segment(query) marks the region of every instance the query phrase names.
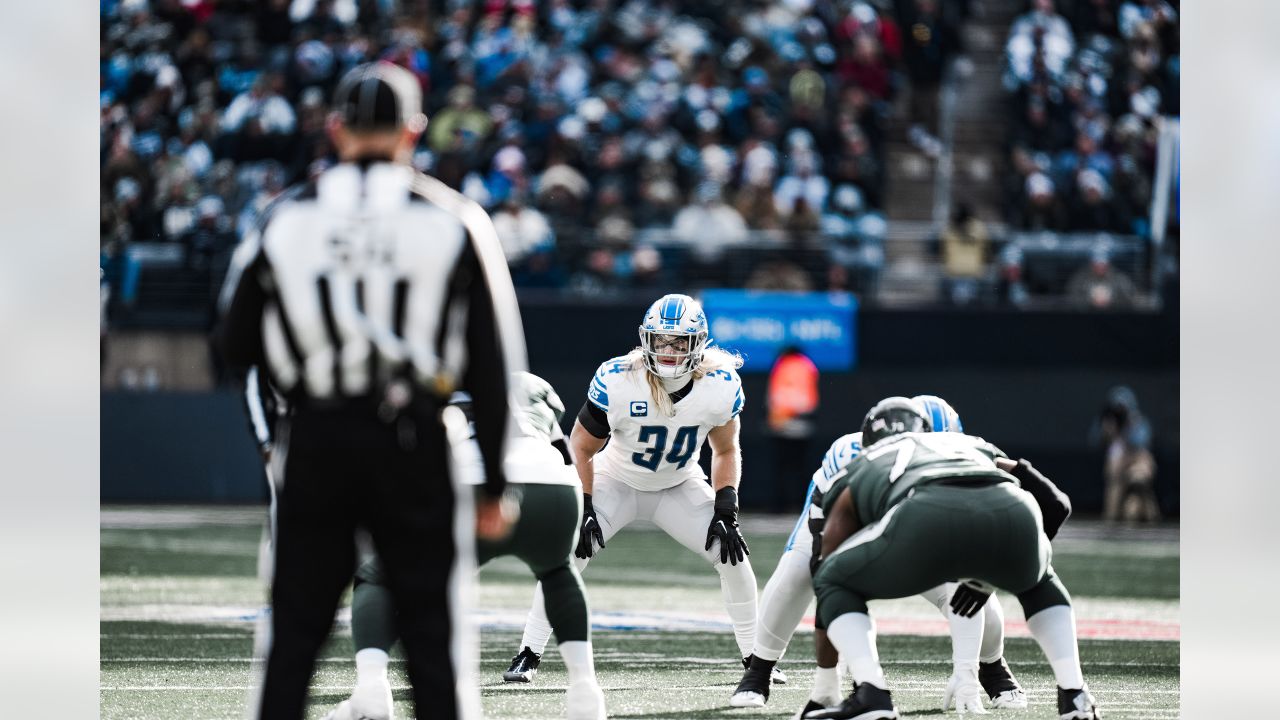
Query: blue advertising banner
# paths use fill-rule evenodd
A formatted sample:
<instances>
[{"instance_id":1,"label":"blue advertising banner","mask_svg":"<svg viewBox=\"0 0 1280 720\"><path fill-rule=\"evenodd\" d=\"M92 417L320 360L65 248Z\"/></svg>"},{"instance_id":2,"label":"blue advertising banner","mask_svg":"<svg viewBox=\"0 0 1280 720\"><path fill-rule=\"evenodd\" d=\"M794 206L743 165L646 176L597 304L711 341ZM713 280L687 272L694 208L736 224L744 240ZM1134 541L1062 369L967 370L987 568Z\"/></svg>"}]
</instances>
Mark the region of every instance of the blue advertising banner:
<instances>
[{"instance_id":1,"label":"blue advertising banner","mask_svg":"<svg viewBox=\"0 0 1280 720\"><path fill-rule=\"evenodd\" d=\"M796 345L822 370L847 371L856 365L856 300L850 293L807 293L737 290L705 290L699 297L710 323L710 335L714 343L743 354L745 371L768 371L779 351L789 345Z\"/></svg>"}]
</instances>

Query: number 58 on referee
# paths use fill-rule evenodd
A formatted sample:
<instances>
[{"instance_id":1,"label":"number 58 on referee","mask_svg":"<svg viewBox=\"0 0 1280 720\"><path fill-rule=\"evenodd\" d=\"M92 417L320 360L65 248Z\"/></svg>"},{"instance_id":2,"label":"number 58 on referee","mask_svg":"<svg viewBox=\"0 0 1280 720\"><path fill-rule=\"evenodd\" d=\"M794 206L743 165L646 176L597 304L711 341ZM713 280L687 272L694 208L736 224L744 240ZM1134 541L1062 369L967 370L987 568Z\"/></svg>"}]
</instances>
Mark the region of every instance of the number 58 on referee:
<instances>
[{"instance_id":1,"label":"number 58 on referee","mask_svg":"<svg viewBox=\"0 0 1280 720\"><path fill-rule=\"evenodd\" d=\"M315 660L356 564L355 532L363 526L371 536L395 600L418 717L470 717L478 708L478 693L468 686L471 644L453 594L473 575L471 498L452 484L440 411L453 390L469 391L486 478L475 512L475 532L499 536L508 528L502 458L509 423L507 378L527 365L521 322L507 265L490 219L479 205L410 167L407 160L426 125L418 80L398 66L377 62L352 69L338 84L328 129L341 162L276 201L238 247L219 302L223 315L217 341L230 368L261 367L291 408L274 452L286 454L278 506L272 603L272 637L261 695L260 718L301 719Z\"/></svg>"}]
</instances>

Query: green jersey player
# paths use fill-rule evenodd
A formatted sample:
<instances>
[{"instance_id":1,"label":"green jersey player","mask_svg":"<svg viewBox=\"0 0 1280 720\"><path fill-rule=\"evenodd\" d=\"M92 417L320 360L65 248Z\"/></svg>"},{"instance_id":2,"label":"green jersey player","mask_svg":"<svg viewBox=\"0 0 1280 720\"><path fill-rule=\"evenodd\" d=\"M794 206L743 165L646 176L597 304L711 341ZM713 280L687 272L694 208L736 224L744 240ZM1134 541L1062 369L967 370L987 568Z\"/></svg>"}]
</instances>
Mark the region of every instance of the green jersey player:
<instances>
[{"instance_id":1,"label":"green jersey player","mask_svg":"<svg viewBox=\"0 0 1280 720\"><path fill-rule=\"evenodd\" d=\"M947 581L963 581L1001 588L1018 596L1031 632L1050 661L1058 686L1058 707L1060 720L1098 720L1097 707L1083 680L1069 595L1050 566L1051 549L1038 503L1011 472L1017 466L996 447L979 438L956 433L931 433L927 411L915 400L897 397L883 400L868 412L862 427L864 451L837 475L824 499L825 524L821 563L814 578L819 617L830 639L847 662L856 685L853 693L840 705L807 713L806 718L841 718L857 720L892 720L898 718L879 662L866 601L911 596Z\"/></svg>"},{"instance_id":2,"label":"green jersey player","mask_svg":"<svg viewBox=\"0 0 1280 720\"><path fill-rule=\"evenodd\" d=\"M507 478L518 490L520 514L509 535L500 541L476 540L478 566L500 556L513 556L525 563L543 585L547 612L569 674L566 702L568 720L605 720L604 697L595 675L589 632L588 608L581 578L572 561L583 504L581 491L558 420L565 410L562 401L546 381L528 373L515 373L512 380L522 434L512 439L504 461ZM356 650L357 684L351 699L344 701L323 720L392 720L391 690L387 675L388 652L397 638L396 613L377 558L369 558L357 569L352 604L352 637ZM479 485L483 480L483 464L462 410L465 402L457 402L445 411L460 485Z\"/></svg>"}]
</instances>

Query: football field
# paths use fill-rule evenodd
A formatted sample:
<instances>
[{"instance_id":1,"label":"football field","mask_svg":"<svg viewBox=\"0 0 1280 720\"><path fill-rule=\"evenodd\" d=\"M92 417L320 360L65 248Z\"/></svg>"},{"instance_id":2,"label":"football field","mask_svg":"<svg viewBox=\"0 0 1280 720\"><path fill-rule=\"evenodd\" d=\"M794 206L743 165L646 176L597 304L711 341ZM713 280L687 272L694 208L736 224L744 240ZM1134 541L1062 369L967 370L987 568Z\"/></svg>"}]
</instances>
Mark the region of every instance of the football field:
<instances>
[{"instance_id":1,"label":"football field","mask_svg":"<svg viewBox=\"0 0 1280 720\"><path fill-rule=\"evenodd\" d=\"M255 568L266 509L254 507L103 507L101 514L101 717L107 720L239 719L259 667L251 659L253 625L265 596ZM655 529L632 527L615 537L584 574L592 608L597 669L612 718L789 718L805 701L812 677L812 607L781 664L791 684L775 687L766 709L730 709L726 703L742 672L714 570ZM1070 520L1055 544L1054 565L1075 599L1085 676L1106 717L1145 720L1179 717L1179 561L1177 527L1142 530L1109 529L1095 523ZM504 685L500 676L515 651L532 590L532 577L520 563L503 558L482 570L476 617L482 625L481 685L486 718L561 718L566 675L554 649L549 649L533 685ZM944 716L939 705L951 668L945 619L920 597L871 603L880 631L879 651L899 709L908 717ZM1027 632L1017 600L1002 595L1008 626L1006 657L1029 694L1031 707L1022 711L994 711L993 719L1056 718L1052 673ZM310 718L317 718L348 695L355 678L346 602L313 679ZM791 528L791 517L747 515L742 522L760 589L767 582ZM408 689L399 663L392 664L398 718L412 718Z\"/></svg>"}]
</instances>

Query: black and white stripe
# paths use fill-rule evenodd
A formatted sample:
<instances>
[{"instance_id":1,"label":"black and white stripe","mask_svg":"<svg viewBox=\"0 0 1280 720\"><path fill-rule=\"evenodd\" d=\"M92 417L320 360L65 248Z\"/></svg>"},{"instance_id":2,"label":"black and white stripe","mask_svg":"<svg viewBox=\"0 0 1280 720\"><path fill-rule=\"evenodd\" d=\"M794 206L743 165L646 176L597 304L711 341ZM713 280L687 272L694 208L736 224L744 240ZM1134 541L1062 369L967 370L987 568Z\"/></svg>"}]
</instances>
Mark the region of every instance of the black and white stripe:
<instances>
[{"instance_id":1,"label":"black and white stripe","mask_svg":"<svg viewBox=\"0 0 1280 720\"><path fill-rule=\"evenodd\" d=\"M508 372L526 369L522 326L506 262L490 218L480 206L435 180L402 165L375 163L365 166L342 163L273 205L237 250L219 301L225 317L219 338L228 363L234 367L261 365L287 401L300 403L379 398L393 379L408 380L418 391L442 398L454 389L466 387L489 422L477 418L481 449L496 462L503 435L516 432L505 408ZM510 419L505 430L498 414Z\"/></svg>"}]
</instances>

